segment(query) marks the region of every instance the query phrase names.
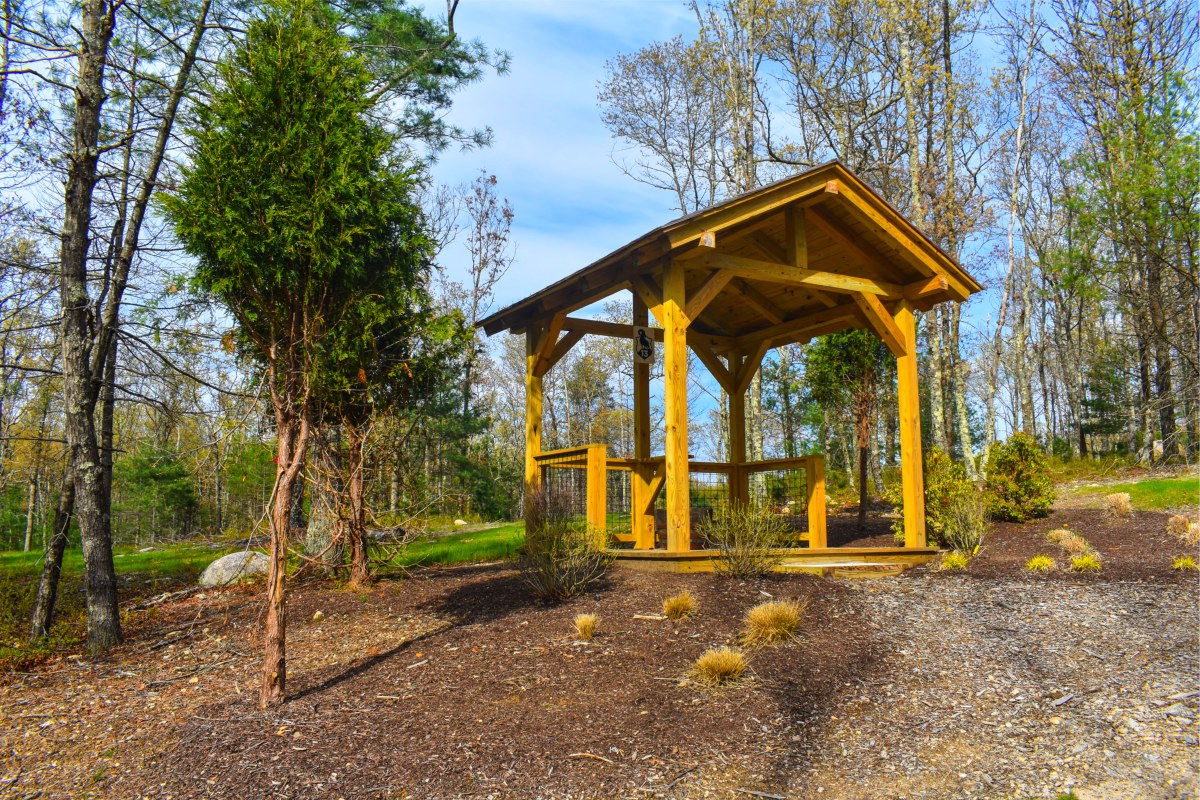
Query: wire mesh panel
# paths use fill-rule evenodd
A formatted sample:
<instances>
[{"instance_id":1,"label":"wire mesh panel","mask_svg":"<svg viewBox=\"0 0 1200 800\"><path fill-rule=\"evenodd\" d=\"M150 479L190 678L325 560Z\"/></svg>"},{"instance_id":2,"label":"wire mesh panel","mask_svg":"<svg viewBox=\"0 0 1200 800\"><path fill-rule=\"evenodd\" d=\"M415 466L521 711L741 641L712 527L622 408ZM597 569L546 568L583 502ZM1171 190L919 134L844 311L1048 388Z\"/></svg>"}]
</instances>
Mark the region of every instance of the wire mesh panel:
<instances>
[{"instance_id":1,"label":"wire mesh panel","mask_svg":"<svg viewBox=\"0 0 1200 800\"><path fill-rule=\"evenodd\" d=\"M610 466L606 471L606 531L612 537L631 538L633 534L632 505L632 472L628 469L615 469Z\"/></svg>"},{"instance_id":2,"label":"wire mesh panel","mask_svg":"<svg viewBox=\"0 0 1200 800\"><path fill-rule=\"evenodd\" d=\"M771 469L749 464L745 467L749 473L747 482L750 504L767 508L784 519L792 530L798 533L806 531L808 526L807 504L808 500L808 487L806 467L801 465Z\"/></svg>"},{"instance_id":3,"label":"wire mesh panel","mask_svg":"<svg viewBox=\"0 0 1200 800\"><path fill-rule=\"evenodd\" d=\"M544 501L555 516L574 522L587 523L587 470L586 453L578 450L564 450L536 456Z\"/></svg>"}]
</instances>

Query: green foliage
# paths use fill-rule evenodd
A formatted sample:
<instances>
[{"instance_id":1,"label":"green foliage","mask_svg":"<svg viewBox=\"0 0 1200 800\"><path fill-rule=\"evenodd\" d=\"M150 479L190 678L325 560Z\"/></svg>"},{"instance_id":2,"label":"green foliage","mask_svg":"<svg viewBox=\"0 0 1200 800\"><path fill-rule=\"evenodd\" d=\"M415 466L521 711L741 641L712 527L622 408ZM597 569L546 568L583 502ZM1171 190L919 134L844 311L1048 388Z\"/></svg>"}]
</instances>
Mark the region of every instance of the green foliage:
<instances>
[{"instance_id":1,"label":"green foliage","mask_svg":"<svg viewBox=\"0 0 1200 800\"><path fill-rule=\"evenodd\" d=\"M1181 556L1174 559L1172 566L1173 569L1179 571L1194 571L1200 569L1200 567L1192 556Z\"/></svg>"},{"instance_id":2,"label":"green foliage","mask_svg":"<svg viewBox=\"0 0 1200 800\"><path fill-rule=\"evenodd\" d=\"M984 531L983 521L978 516L978 491L966 475L964 467L938 448L930 448L924 455L924 489L927 538L931 546L947 546L973 553L979 545ZM897 540L902 542L904 536L902 483L896 482L887 486L887 499L900 515L891 527Z\"/></svg>"},{"instance_id":3,"label":"green foliage","mask_svg":"<svg viewBox=\"0 0 1200 800\"><path fill-rule=\"evenodd\" d=\"M1007 442L994 444L989 452L985 492L988 514L995 519L1022 522L1049 514L1055 495L1046 458L1035 439L1023 433L1015 433Z\"/></svg>"},{"instance_id":4,"label":"green foliage","mask_svg":"<svg viewBox=\"0 0 1200 800\"><path fill-rule=\"evenodd\" d=\"M942 571L960 571L964 570L969 566L971 558L968 554L958 551L952 551L945 554L940 561L937 568Z\"/></svg>"},{"instance_id":5,"label":"green foliage","mask_svg":"<svg viewBox=\"0 0 1200 800\"><path fill-rule=\"evenodd\" d=\"M786 544L791 531L787 521L768 506L726 501L714 507L712 518L704 526L702 531L707 546L718 551L713 567L720 573L740 579L763 576L772 570L783 558L778 549Z\"/></svg>"},{"instance_id":6,"label":"green foliage","mask_svg":"<svg viewBox=\"0 0 1200 800\"><path fill-rule=\"evenodd\" d=\"M1052 557L1044 555L1036 555L1027 561L1025 566L1026 570L1031 572L1046 573L1053 572L1056 568L1056 563Z\"/></svg>"},{"instance_id":7,"label":"green foliage","mask_svg":"<svg viewBox=\"0 0 1200 800\"><path fill-rule=\"evenodd\" d=\"M1143 509L1155 510L1192 505L1196 503L1200 478L1195 474L1178 478L1157 478L1134 482L1080 488L1078 494L1097 494L1126 493L1135 507Z\"/></svg>"},{"instance_id":8,"label":"green foliage","mask_svg":"<svg viewBox=\"0 0 1200 800\"><path fill-rule=\"evenodd\" d=\"M435 564L453 564L512 559L517 555L524 541L524 523L517 523L476 531L466 531L443 536L425 536L417 539L406 547L398 563L405 567Z\"/></svg>"},{"instance_id":9,"label":"green foliage","mask_svg":"<svg viewBox=\"0 0 1200 800\"><path fill-rule=\"evenodd\" d=\"M1102 562L1098 555L1094 553L1084 553L1084 554L1073 556L1071 560L1071 569L1076 572L1083 573L1091 573L1100 572L1102 568Z\"/></svg>"},{"instance_id":10,"label":"green foliage","mask_svg":"<svg viewBox=\"0 0 1200 800\"><path fill-rule=\"evenodd\" d=\"M194 489L194 478L177 453L170 449L143 446L133 453L120 458L114 463L113 486L114 492L113 525L116 532L155 542L160 538L179 539L194 532L198 504Z\"/></svg>"}]
</instances>

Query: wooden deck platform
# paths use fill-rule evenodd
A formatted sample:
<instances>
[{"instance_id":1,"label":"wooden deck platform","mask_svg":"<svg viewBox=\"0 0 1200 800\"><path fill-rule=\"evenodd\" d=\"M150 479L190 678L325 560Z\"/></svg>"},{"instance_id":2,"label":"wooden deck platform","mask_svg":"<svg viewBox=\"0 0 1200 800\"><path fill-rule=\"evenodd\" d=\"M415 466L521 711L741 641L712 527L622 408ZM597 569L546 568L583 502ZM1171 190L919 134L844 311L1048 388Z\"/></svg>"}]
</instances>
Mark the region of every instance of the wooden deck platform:
<instances>
[{"instance_id":1,"label":"wooden deck platform","mask_svg":"<svg viewBox=\"0 0 1200 800\"><path fill-rule=\"evenodd\" d=\"M802 572L831 577L882 577L898 575L906 569L929 562L937 556L938 548L874 547L840 547L836 548L789 548L781 554L783 558L775 571L784 572ZM644 571L673 572L714 572L713 559L718 555L716 550L694 550L680 553L661 550L643 550L617 549L612 551L616 565Z\"/></svg>"}]
</instances>

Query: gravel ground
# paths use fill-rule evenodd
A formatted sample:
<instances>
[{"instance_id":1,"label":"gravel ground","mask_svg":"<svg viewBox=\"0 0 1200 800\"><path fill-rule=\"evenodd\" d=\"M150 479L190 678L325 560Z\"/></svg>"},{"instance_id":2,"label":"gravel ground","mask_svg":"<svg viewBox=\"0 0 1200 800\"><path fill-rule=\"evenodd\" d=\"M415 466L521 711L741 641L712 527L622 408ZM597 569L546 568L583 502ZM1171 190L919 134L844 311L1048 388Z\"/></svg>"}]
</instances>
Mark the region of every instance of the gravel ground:
<instances>
[{"instance_id":1,"label":"gravel ground","mask_svg":"<svg viewBox=\"0 0 1200 800\"><path fill-rule=\"evenodd\" d=\"M1197 797L1198 725L1197 593L1195 584L1098 583L1086 585L1021 581L982 582L966 576L920 573L906 579L849 582L886 653L873 678L846 685L844 701L818 738L803 737L811 750L776 753L774 763L742 762L735 770L698 776L680 797L754 796L798 798L1046 798L1072 788L1081 800L1148 800Z\"/></svg>"}]
</instances>

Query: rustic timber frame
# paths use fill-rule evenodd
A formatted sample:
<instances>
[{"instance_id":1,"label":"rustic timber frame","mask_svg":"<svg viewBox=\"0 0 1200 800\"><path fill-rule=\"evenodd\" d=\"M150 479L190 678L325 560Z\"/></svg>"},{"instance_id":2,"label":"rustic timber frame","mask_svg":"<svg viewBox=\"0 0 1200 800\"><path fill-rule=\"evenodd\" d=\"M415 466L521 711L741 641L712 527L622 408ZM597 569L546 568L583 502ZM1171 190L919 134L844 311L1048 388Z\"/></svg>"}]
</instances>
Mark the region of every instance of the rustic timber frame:
<instances>
[{"instance_id":1,"label":"rustic timber frame","mask_svg":"<svg viewBox=\"0 0 1200 800\"><path fill-rule=\"evenodd\" d=\"M927 553L925 531L915 314L947 301L963 302L982 287L960 266L843 165L832 162L663 225L566 278L482 320L479 325L489 336L505 330L526 336L526 484L529 491L538 487L548 456L565 457L588 472L588 517L602 528L604 471L629 470L632 493L631 542L635 552L655 550L653 503L660 491L665 494L665 545L658 554L692 559L690 471L702 466L689 462L687 384L689 347L728 396L729 463L724 465L730 499L748 499L746 475L757 467L746 461L745 393L769 349L850 328L874 331L897 359L898 393L905 542L898 555ZM650 365L634 361L634 453L632 459L607 459L602 445L542 454L542 377L586 334L631 338L653 318L658 326L649 330L664 359L665 453L650 457ZM823 463L819 458L793 460L807 475L808 553L825 550ZM573 317L571 313L623 290L632 292L634 317L628 325Z\"/></svg>"}]
</instances>

